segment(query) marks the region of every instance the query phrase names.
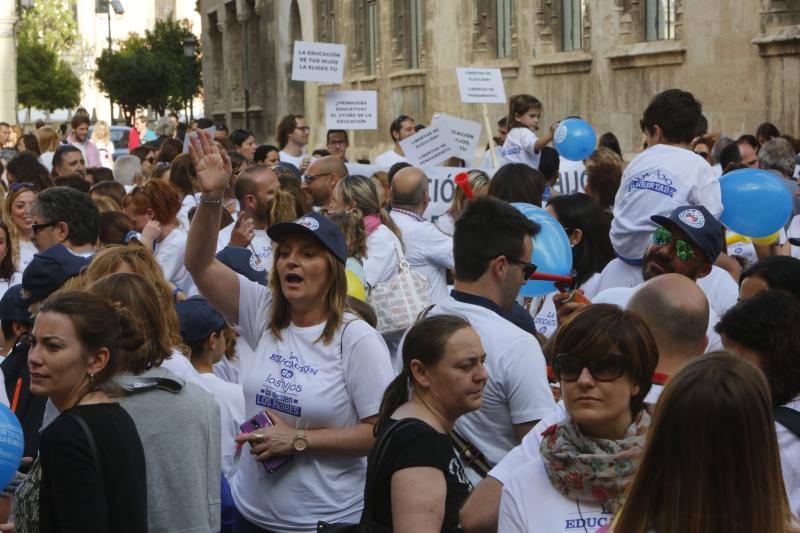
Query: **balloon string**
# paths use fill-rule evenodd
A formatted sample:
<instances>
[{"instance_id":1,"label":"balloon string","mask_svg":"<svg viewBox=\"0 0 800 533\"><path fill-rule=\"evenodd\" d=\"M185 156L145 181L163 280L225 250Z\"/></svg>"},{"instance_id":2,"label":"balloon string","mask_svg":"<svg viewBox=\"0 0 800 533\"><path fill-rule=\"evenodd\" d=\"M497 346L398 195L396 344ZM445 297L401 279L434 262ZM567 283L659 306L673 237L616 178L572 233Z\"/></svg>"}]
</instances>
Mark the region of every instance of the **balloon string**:
<instances>
[{"instance_id":1,"label":"balloon string","mask_svg":"<svg viewBox=\"0 0 800 533\"><path fill-rule=\"evenodd\" d=\"M474 193L469 183L469 176L467 172L463 172L455 175L454 181L463 191L468 199L472 199L474 197Z\"/></svg>"}]
</instances>

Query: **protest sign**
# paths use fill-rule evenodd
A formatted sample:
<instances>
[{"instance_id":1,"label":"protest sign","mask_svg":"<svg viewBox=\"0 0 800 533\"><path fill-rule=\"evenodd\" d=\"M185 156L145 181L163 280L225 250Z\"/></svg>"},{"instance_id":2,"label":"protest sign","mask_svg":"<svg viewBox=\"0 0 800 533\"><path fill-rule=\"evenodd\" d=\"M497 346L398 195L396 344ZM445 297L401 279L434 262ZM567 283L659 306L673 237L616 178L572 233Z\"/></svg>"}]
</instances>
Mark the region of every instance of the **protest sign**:
<instances>
[{"instance_id":1,"label":"protest sign","mask_svg":"<svg viewBox=\"0 0 800 533\"><path fill-rule=\"evenodd\" d=\"M345 46L340 44L295 41L292 70L292 80L341 84L343 77L345 50Z\"/></svg>"},{"instance_id":2,"label":"protest sign","mask_svg":"<svg viewBox=\"0 0 800 533\"><path fill-rule=\"evenodd\" d=\"M442 125L449 128L454 137L455 143L460 153L459 157L464 160L470 165L475 158L482 127L480 123L466 120L456 117L443 114L434 115L433 125Z\"/></svg>"},{"instance_id":3,"label":"protest sign","mask_svg":"<svg viewBox=\"0 0 800 533\"><path fill-rule=\"evenodd\" d=\"M377 91L330 91L326 93L325 106L326 128L331 129L356 130L372 130L377 129Z\"/></svg>"},{"instance_id":4,"label":"protest sign","mask_svg":"<svg viewBox=\"0 0 800 533\"><path fill-rule=\"evenodd\" d=\"M462 103L500 103L507 104L502 77L500 69L484 68L457 68L457 73Z\"/></svg>"},{"instance_id":5,"label":"protest sign","mask_svg":"<svg viewBox=\"0 0 800 533\"><path fill-rule=\"evenodd\" d=\"M399 142L408 160L415 166L435 165L453 157L459 157L460 153L456 145L455 139L449 128L442 124L438 125L432 125L411 136Z\"/></svg>"}]
</instances>

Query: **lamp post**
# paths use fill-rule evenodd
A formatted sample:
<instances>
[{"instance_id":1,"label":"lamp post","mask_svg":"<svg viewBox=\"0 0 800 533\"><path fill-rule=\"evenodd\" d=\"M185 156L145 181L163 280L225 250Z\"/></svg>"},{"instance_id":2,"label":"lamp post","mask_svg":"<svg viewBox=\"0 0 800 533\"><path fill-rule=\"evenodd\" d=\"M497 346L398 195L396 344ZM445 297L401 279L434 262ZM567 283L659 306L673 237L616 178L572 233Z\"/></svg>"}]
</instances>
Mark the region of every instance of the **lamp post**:
<instances>
[{"instance_id":1,"label":"lamp post","mask_svg":"<svg viewBox=\"0 0 800 533\"><path fill-rule=\"evenodd\" d=\"M118 15L122 15L126 12L120 0L96 0L96 13L107 13L108 19L108 28L107 47L110 55L112 51L112 34L111 29L112 11ZM109 94L110 109L111 113L110 118L110 125L113 125L114 121L114 108L113 99Z\"/></svg>"},{"instance_id":2,"label":"lamp post","mask_svg":"<svg viewBox=\"0 0 800 533\"><path fill-rule=\"evenodd\" d=\"M188 58L193 58L195 57L197 42L194 36L190 35L183 39L183 46L184 56ZM190 113L187 122L190 123L193 119L193 96L189 100L189 109Z\"/></svg>"}]
</instances>

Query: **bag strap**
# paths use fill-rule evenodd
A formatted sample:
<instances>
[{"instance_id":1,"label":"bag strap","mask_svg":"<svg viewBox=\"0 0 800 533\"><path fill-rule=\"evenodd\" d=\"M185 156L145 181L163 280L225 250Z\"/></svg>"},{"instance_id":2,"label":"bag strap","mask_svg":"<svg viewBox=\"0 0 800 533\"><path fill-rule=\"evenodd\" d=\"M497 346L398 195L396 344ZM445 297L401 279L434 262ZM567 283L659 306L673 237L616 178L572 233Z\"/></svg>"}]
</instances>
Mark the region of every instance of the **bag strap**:
<instances>
[{"instance_id":1,"label":"bag strap","mask_svg":"<svg viewBox=\"0 0 800 533\"><path fill-rule=\"evenodd\" d=\"M453 442L464 467L470 468L483 478L487 476L491 468L487 458L484 455L475 445L459 434L453 429L450 434L452 442Z\"/></svg>"},{"instance_id":2,"label":"bag strap","mask_svg":"<svg viewBox=\"0 0 800 533\"><path fill-rule=\"evenodd\" d=\"M800 412L785 406L780 406L774 409L774 416L776 421L798 437L800 437Z\"/></svg>"},{"instance_id":3,"label":"bag strap","mask_svg":"<svg viewBox=\"0 0 800 533\"><path fill-rule=\"evenodd\" d=\"M367 477L365 489L364 509L362 515L360 523L365 524L371 520L374 512L373 499L375 486L393 435L402 429L420 422L412 417L398 421L381 436L375 443L375 459L371 473L373 475Z\"/></svg>"},{"instance_id":4,"label":"bag strap","mask_svg":"<svg viewBox=\"0 0 800 533\"><path fill-rule=\"evenodd\" d=\"M104 498L106 493L105 490L103 478L103 470L100 463L98 450L94 436L92 431L82 416L74 412L67 412L66 415L71 417L81 428L88 442L92 455L95 468L97 469L101 492Z\"/></svg>"},{"instance_id":5,"label":"bag strap","mask_svg":"<svg viewBox=\"0 0 800 533\"><path fill-rule=\"evenodd\" d=\"M401 269L407 270L411 267L408 263L399 240L394 234L392 234L394 238L393 241L395 248L399 261Z\"/></svg>"}]
</instances>

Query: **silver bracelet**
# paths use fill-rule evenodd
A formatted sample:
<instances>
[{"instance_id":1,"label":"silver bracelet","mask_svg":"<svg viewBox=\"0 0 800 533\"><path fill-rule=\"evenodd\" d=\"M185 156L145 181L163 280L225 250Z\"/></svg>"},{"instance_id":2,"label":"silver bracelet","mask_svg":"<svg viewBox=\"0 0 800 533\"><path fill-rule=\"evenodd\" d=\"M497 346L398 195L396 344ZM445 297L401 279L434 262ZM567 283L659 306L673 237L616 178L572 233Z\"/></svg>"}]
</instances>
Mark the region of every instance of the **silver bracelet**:
<instances>
[{"instance_id":1,"label":"silver bracelet","mask_svg":"<svg viewBox=\"0 0 800 533\"><path fill-rule=\"evenodd\" d=\"M208 205L221 205L222 203L222 199L209 199L201 197L200 202L201 204Z\"/></svg>"}]
</instances>

